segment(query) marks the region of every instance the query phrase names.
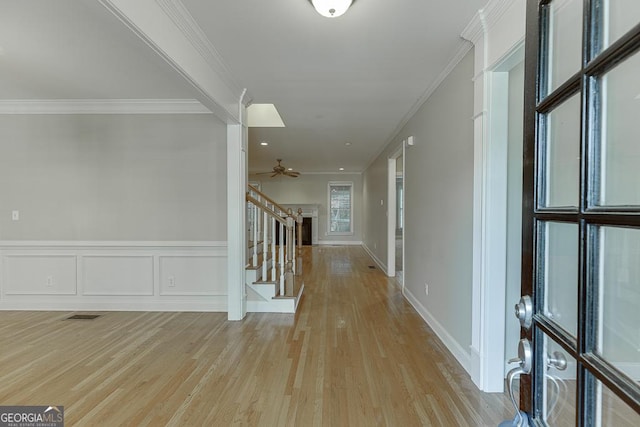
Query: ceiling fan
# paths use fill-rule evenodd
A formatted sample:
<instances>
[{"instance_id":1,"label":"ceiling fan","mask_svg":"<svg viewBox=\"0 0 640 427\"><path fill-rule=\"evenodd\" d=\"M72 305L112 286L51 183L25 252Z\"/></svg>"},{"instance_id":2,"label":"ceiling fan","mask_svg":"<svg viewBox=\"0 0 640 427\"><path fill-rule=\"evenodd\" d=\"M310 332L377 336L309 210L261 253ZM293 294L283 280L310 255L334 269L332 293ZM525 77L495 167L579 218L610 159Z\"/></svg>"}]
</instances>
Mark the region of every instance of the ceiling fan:
<instances>
[{"instance_id":1,"label":"ceiling fan","mask_svg":"<svg viewBox=\"0 0 640 427\"><path fill-rule=\"evenodd\" d=\"M300 175L300 173L296 171L289 170L283 166L281 164L282 159L276 159L278 163L276 166L274 166L272 171L268 172L257 173L257 175L266 174L271 174L271 178L275 177L279 175L287 176L291 177L296 178Z\"/></svg>"}]
</instances>

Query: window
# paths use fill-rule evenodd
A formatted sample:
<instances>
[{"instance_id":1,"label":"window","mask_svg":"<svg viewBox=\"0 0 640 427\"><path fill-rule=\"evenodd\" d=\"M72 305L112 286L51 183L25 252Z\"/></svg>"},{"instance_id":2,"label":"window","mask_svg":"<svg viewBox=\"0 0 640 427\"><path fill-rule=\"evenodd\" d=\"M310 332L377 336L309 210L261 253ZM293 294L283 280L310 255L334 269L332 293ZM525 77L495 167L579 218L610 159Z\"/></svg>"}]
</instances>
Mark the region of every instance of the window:
<instances>
[{"instance_id":1,"label":"window","mask_svg":"<svg viewBox=\"0 0 640 427\"><path fill-rule=\"evenodd\" d=\"M328 234L339 235L352 234L353 188L353 182L329 182L328 190L329 194L329 221Z\"/></svg>"}]
</instances>

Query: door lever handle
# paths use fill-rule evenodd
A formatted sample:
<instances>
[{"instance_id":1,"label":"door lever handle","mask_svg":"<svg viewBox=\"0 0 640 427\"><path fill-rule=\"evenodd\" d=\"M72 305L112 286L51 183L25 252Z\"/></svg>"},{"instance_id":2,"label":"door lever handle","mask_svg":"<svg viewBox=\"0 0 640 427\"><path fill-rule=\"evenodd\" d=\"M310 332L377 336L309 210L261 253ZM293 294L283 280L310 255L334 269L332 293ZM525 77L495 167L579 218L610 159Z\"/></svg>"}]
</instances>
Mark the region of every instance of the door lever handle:
<instances>
[{"instance_id":1,"label":"door lever handle","mask_svg":"<svg viewBox=\"0 0 640 427\"><path fill-rule=\"evenodd\" d=\"M518 357L513 358L508 360L508 364L515 363L519 363L520 367L522 371L521 373L526 375L530 373L531 371L533 359L533 355L530 341L526 339L520 339L518 346Z\"/></svg>"}]
</instances>

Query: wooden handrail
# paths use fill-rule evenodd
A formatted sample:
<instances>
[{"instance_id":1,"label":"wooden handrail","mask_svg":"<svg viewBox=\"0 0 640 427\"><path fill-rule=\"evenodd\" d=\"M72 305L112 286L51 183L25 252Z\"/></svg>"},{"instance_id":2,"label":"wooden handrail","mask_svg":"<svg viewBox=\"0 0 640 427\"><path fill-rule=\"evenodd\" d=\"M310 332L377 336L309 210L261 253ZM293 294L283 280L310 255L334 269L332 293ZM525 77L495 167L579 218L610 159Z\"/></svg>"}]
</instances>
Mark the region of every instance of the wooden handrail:
<instances>
[{"instance_id":1,"label":"wooden handrail","mask_svg":"<svg viewBox=\"0 0 640 427\"><path fill-rule=\"evenodd\" d=\"M252 203L261 209L274 218L278 221L282 223L286 226L287 224L286 218L281 217L279 214L270 208L269 208L263 204L257 199L251 196L247 193L246 196L246 201L248 201Z\"/></svg>"},{"instance_id":2,"label":"wooden handrail","mask_svg":"<svg viewBox=\"0 0 640 427\"><path fill-rule=\"evenodd\" d=\"M249 184L248 185L248 186L251 190L256 192L257 193L262 197L279 209L286 214L287 210L272 199L266 195L256 188Z\"/></svg>"}]
</instances>

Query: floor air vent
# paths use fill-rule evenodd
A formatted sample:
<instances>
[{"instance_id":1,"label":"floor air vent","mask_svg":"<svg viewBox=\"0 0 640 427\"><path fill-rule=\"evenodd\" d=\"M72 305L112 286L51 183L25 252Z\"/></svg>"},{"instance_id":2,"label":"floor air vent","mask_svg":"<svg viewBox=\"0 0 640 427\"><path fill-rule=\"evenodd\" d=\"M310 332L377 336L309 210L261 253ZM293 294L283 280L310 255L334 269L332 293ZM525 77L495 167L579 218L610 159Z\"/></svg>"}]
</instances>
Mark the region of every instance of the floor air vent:
<instances>
[{"instance_id":1,"label":"floor air vent","mask_svg":"<svg viewBox=\"0 0 640 427\"><path fill-rule=\"evenodd\" d=\"M373 265L369 265L368 268L370 269L374 269L377 268Z\"/></svg>"},{"instance_id":2,"label":"floor air vent","mask_svg":"<svg viewBox=\"0 0 640 427\"><path fill-rule=\"evenodd\" d=\"M69 320L92 320L97 318L101 316L100 315L92 314L78 314L70 316L66 319Z\"/></svg>"}]
</instances>

